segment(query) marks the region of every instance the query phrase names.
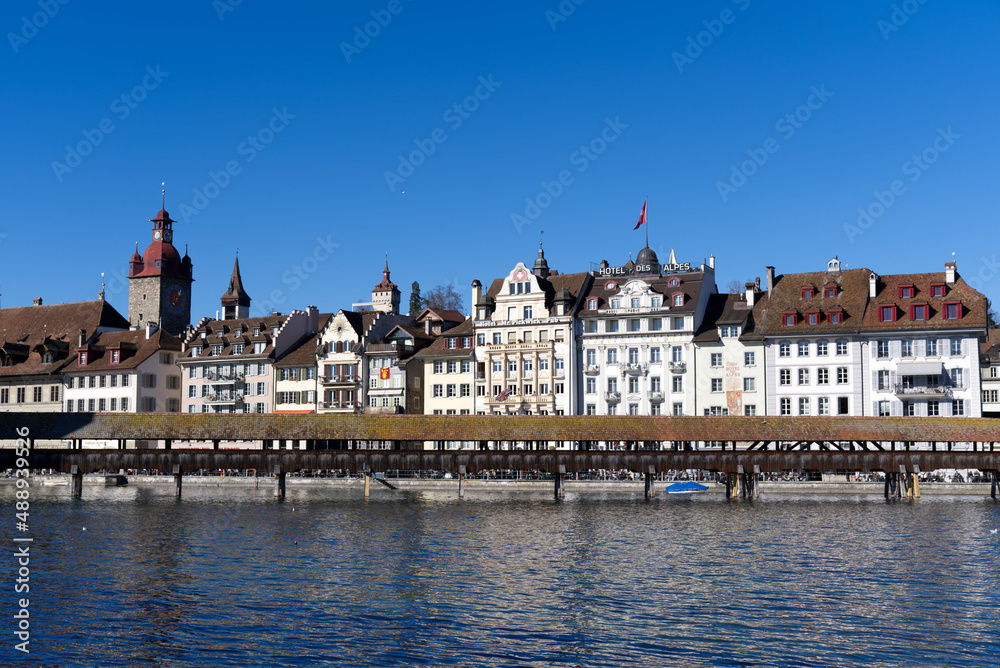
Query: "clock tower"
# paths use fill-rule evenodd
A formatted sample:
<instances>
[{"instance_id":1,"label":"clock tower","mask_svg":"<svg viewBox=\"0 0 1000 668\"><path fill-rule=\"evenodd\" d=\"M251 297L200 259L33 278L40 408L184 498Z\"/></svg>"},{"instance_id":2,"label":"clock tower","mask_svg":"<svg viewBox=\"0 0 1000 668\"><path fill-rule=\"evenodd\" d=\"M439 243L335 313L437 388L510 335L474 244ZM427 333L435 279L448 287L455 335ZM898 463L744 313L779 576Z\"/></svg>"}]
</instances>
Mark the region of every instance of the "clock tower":
<instances>
[{"instance_id":1,"label":"clock tower","mask_svg":"<svg viewBox=\"0 0 1000 668\"><path fill-rule=\"evenodd\" d=\"M129 322L133 328L142 328L149 322L155 322L163 330L179 336L190 323L190 306L192 275L192 263L186 251L182 259L173 244L173 221L162 207L152 221L151 242L141 256L138 251L138 243L129 264Z\"/></svg>"}]
</instances>

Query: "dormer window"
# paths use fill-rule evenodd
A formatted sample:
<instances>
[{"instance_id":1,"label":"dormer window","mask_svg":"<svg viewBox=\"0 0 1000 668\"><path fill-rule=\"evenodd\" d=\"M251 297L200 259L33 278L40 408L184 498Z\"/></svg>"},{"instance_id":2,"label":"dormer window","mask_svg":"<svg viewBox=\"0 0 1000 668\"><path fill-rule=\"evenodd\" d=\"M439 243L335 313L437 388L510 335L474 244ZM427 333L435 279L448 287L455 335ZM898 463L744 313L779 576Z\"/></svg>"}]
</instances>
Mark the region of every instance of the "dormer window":
<instances>
[{"instance_id":1,"label":"dormer window","mask_svg":"<svg viewBox=\"0 0 1000 668\"><path fill-rule=\"evenodd\" d=\"M805 317L807 325L818 325L820 322L820 310L813 310L805 311Z\"/></svg>"},{"instance_id":2,"label":"dormer window","mask_svg":"<svg viewBox=\"0 0 1000 668\"><path fill-rule=\"evenodd\" d=\"M42 360L44 364L48 364L52 363L53 359L52 353L48 351L46 351L42 356Z\"/></svg>"},{"instance_id":3,"label":"dormer window","mask_svg":"<svg viewBox=\"0 0 1000 668\"><path fill-rule=\"evenodd\" d=\"M590 298L588 301L588 309L591 310L596 310L598 301L596 298Z\"/></svg>"},{"instance_id":4,"label":"dormer window","mask_svg":"<svg viewBox=\"0 0 1000 668\"><path fill-rule=\"evenodd\" d=\"M813 299L815 296L815 288L811 286L806 286L801 288L801 299Z\"/></svg>"},{"instance_id":5,"label":"dormer window","mask_svg":"<svg viewBox=\"0 0 1000 668\"><path fill-rule=\"evenodd\" d=\"M827 316L829 324L843 324L843 311L839 309L834 310L829 310Z\"/></svg>"},{"instance_id":6,"label":"dormer window","mask_svg":"<svg viewBox=\"0 0 1000 668\"><path fill-rule=\"evenodd\" d=\"M253 336L259 336L260 334L260 327L255 327L253 330Z\"/></svg>"},{"instance_id":7,"label":"dormer window","mask_svg":"<svg viewBox=\"0 0 1000 668\"><path fill-rule=\"evenodd\" d=\"M672 278L668 281L668 285L672 287L675 287L680 285L680 280L676 278Z\"/></svg>"},{"instance_id":8,"label":"dormer window","mask_svg":"<svg viewBox=\"0 0 1000 668\"><path fill-rule=\"evenodd\" d=\"M911 285L905 285L899 287L898 291L898 295L900 299L906 299L913 298L915 293L915 288Z\"/></svg>"},{"instance_id":9,"label":"dormer window","mask_svg":"<svg viewBox=\"0 0 1000 668\"><path fill-rule=\"evenodd\" d=\"M798 313L794 311L791 311L782 313L782 326L795 326L797 323Z\"/></svg>"},{"instance_id":10,"label":"dormer window","mask_svg":"<svg viewBox=\"0 0 1000 668\"><path fill-rule=\"evenodd\" d=\"M447 348L449 349L453 349L457 348L457 339L453 337L449 337L447 343Z\"/></svg>"},{"instance_id":11,"label":"dormer window","mask_svg":"<svg viewBox=\"0 0 1000 668\"><path fill-rule=\"evenodd\" d=\"M224 346L221 344L213 344L211 347L211 356L218 356L222 354Z\"/></svg>"},{"instance_id":12,"label":"dormer window","mask_svg":"<svg viewBox=\"0 0 1000 668\"><path fill-rule=\"evenodd\" d=\"M962 306L960 302L950 302L944 304L943 313L944 319L949 320L960 319L962 316Z\"/></svg>"},{"instance_id":13,"label":"dormer window","mask_svg":"<svg viewBox=\"0 0 1000 668\"><path fill-rule=\"evenodd\" d=\"M613 281L607 281L604 286L606 290L614 290L617 288L617 284Z\"/></svg>"},{"instance_id":14,"label":"dormer window","mask_svg":"<svg viewBox=\"0 0 1000 668\"><path fill-rule=\"evenodd\" d=\"M243 354L244 350L244 344L239 343L237 344L233 344L232 349L232 355L239 355Z\"/></svg>"},{"instance_id":15,"label":"dormer window","mask_svg":"<svg viewBox=\"0 0 1000 668\"><path fill-rule=\"evenodd\" d=\"M203 352L203 347L201 346L193 346L192 349L192 356L201 356Z\"/></svg>"},{"instance_id":16,"label":"dormer window","mask_svg":"<svg viewBox=\"0 0 1000 668\"><path fill-rule=\"evenodd\" d=\"M660 308L662 304L662 301L660 297L652 297L651 300L651 307L654 308Z\"/></svg>"},{"instance_id":17,"label":"dormer window","mask_svg":"<svg viewBox=\"0 0 1000 668\"><path fill-rule=\"evenodd\" d=\"M838 295L838 287L835 285L831 286L826 286L824 289L824 296L827 298L836 298Z\"/></svg>"},{"instance_id":18,"label":"dormer window","mask_svg":"<svg viewBox=\"0 0 1000 668\"><path fill-rule=\"evenodd\" d=\"M684 306L684 293L675 293L672 297L672 302L674 306Z\"/></svg>"},{"instance_id":19,"label":"dormer window","mask_svg":"<svg viewBox=\"0 0 1000 668\"><path fill-rule=\"evenodd\" d=\"M931 284L930 288L932 297L944 297L946 294L946 285L942 283L938 283L934 284Z\"/></svg>"},{"instance_id":20,"label":"dormer window","mask_svg":"<svg viewBox=\"0 0 1000 668\"><path fill-rule=\"evenodd\" d=\"M913 321L923 321L928 319L929 315L929 306L926 304L915 304L910 306L910 319Z\"/></svg>"},{"instance_id":21,"label":"dormer window","mask_svg":"<svg viewBox=\"0 0 1000 668\"><path fill-rule=\"evenodd\" d=\"M878 317L880 322L892 322L896 320L896 305L888 305L886 306L880 306L878 310Z\"/></svg>"},{"instance_id":22,"label":"dormer window","mask_svg":"<svg viewBox=\"0 0 1000 668\"><path fill-rule=\"evenodd\" d=\"M78 353L78 362L79 366L86 366L88 361L88 355L86 351L82 351Z\"/></svg>"},{"instance_id":23,"label":"dormer window","mask_svg":"<svg viewBox=\"0 0 1000 668\"><path fill-rule=\"evenodd\" d=\"M115 349L111 351L111 363L116 364L120 363L120 349Z\"/></svg>"}]
</instances>

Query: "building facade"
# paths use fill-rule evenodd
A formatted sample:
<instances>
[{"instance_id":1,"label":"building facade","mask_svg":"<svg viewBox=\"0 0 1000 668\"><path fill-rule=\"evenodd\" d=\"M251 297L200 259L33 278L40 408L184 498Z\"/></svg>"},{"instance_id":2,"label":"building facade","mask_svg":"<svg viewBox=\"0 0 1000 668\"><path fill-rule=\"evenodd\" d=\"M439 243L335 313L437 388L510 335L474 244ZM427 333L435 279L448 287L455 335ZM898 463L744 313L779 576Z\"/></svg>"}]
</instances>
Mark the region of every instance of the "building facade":
<instances>
[{"instance_id":1,"label":"building facade","mask_svg":"<svg viewBox=\"0 0 1000 668\"><path fill-rule=\"evenodd\" d=\"M161 329L180 337L191 322L191 285L193 281L192 261L186 252L182 259L173 244L172 220L162 207L152 221L151 242L140 257L137 246L129 264L129 322L132 328L142 328L149 322L155 322Z\"/></svg>"}]
</instances>

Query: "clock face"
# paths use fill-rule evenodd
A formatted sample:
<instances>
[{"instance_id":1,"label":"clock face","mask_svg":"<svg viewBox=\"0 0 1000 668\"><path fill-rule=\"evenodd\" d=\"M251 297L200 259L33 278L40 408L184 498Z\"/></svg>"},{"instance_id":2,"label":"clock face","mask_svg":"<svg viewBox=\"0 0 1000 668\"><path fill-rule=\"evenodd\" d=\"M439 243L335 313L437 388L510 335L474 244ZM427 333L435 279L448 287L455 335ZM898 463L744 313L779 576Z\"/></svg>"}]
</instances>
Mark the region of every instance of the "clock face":
<instances>
[{"instance_id":1,"label":"clock face","mask_svg":"<svg viewBox=\"0 0 1000 668\"><path fill-rule=\"evenodd\" d=\"M172 232L169 230L164 230L163 233L163 238L165 242L170 243L171 243L172 239Z\"/></svg>"},{"instance_id":2,"label":"clock face","mask_svg":"<svg viewBox=\"0 0 1000 668\"><path fill-rule=\"evenodd\" d=\"M171 288L168 294L168 302L173 310L178 311L181 309L184 303L184 295L181 289L175 286L176 287Z\"/></svg>"},{"instance_id":3,"label":"clock face","mask_svg":"<svg viewBox=\"0 0 1000 668\"><path fill-rule=\"evenodd\" d=\"M153 236L154 240L160 240L161 236L161 232L159 230L155 230L157 231L154 231Z\"/></svg>"}]
</instances>

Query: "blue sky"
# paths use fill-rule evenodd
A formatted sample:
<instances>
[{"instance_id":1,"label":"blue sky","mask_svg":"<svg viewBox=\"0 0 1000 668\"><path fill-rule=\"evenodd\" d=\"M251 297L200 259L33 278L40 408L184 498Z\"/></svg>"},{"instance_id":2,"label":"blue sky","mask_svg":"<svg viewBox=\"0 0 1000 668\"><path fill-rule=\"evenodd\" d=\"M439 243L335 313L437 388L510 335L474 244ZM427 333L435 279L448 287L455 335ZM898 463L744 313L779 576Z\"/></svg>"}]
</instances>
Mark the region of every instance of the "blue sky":
<instances>
[{"instance_id":1,"label":"blue sky","mask_svg":"<svg viewBox=\"0 0 1000 668\"><path fill-rule=\"evenodd\" d=\"M387 254L405 305L414 279L426 290L451 281L466 296L473 278L485 282L535 258L541 229L550 266L563 272L583 271L603 259L620 265L643 246L642 231L631 231L647 196L651 247L693 264L715 254L719 287L763 275L767 264L780 273L821 270L834 254L850 267L867 266L880 273L939 271L954 252L960 273L996 302L1000 297L1000 245L994 233L1000 208L998 107L1000 3L995 0L813 3L748 0L614 3L597 1L470 3L409 0L321 3L210 0L169 3L12 1L0 5L4 122L0 128L0 181L6 211L0 224L0 289L3 306L95 299L104 271L111 303L127 314L123 274L136 241L145 248L164 180L178 248L188 245L195 272L192 319L216 313L238 247L245 285L256 305L269 299L282 312L312 304L331 312L369 296Z\"/></svg>"}]
</instances>

